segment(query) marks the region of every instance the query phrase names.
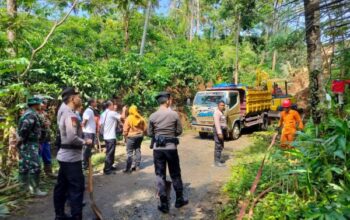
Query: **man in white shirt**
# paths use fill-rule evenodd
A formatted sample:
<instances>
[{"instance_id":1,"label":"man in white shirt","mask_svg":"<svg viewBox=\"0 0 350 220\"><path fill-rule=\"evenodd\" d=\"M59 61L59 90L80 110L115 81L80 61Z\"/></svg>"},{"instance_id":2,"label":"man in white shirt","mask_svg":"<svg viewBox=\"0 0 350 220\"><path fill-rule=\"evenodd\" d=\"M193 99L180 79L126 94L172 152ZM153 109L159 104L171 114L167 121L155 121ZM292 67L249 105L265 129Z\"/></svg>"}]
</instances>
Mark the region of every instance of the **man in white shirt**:
<instances>
[{"instance_id":1,"label":"man in white shirt","mask_svg":"<svg viewBox=\"0 0 350 220\"><path fill-rule=\"evenodd\" d=\"M112 101L107 101L106 104L106 110L101 116L100 122L101 128L103 132L103 137L105 141L106 147L106 156L104 170L104 174L107 175L112 174L112 172L117 168L113 167L115 155L116 139L116 129L118 125L119 122L120 124L121 115L115 111L116 109Z\"/></svg>"},{"instance_id":2,"label":"man in white shirt","mask_svg":"<svg viewBox=\"0 0 350 220\"><path fill-rule=\"evenodd\" d=\"M94 111L97 106L97 102L95 99L91 99L88 101L89 107L84 111L83 116L83 120L82 124L84 137L85 140L90 139L92 140L92 144L86 145L84 146L83 157L83 167L84 169L88 169L88 161L91 156L91 152L95 142L96 134L96 124Z\"/></svg>"}]
</instances>

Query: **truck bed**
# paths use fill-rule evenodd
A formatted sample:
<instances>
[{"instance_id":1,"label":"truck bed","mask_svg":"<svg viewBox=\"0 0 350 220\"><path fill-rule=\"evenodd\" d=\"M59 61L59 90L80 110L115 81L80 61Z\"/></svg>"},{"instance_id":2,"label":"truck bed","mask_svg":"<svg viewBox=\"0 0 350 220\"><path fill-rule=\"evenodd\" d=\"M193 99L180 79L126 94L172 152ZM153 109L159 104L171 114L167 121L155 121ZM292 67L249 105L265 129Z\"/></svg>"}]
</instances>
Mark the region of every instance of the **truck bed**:
<instances>
[{"instance_id":1,"label":"truck bed","mask_svg":"<svg viewBox=\"0 0 350 220\"><path fill-rule=\"evenodd\" d=\"M272 96L270 92L266 90L262 90L247 89L245 99L246 105L245 115L249 115L253 113L265 111L270 109L271 104Z\"/></svg>"}]
</instances>

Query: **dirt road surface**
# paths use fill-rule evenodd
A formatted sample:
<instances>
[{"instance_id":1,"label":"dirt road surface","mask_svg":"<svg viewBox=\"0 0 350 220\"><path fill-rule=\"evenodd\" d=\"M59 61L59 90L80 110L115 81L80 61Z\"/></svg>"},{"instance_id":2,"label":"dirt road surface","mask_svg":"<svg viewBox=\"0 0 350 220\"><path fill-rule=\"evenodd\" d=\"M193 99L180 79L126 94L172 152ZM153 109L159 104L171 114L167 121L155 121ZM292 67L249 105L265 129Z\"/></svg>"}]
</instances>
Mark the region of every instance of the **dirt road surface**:
<instances>
[{"instance_id":1,"label":"dirt road surface","mask_svg":"<svg viewBox=\"0 0 350 220\"><path fill-rule=\"evenodd\" d=\"M122 170L125 164L125 147L121 146L117 147L116 157L118 161L118 170L115 175L106 176L99 173L94 174L94 193L95 199L106 220L133 219L215 219L216 209L220 206L222 197L220 195L221 188L230 176L231 165L234 158L234 152L250 145L249 137L245 134L239 139L235 141L230 141L225 143L224 157L226 161L227 167L219 168L213 166L213 156L214 142L210 139L202 140L193 132L186 132L181 138L179 147L178 147L182 172L182 176L185 187L185 197L188 197L190 202L188 206L177 210L174 206L175 195L172 189L170 212L168 215L160 214L157 209L158 200L156 196L155 179L152 152L149 148L149 142L145 141L142 148L142 161L141 170L128 174L123 174ZM52 191L48 197L40 199L33 199L18 216L13 216L8 219L45 220L54 219L53 199ZM85 198L87 203L84 209L84 219L94 219L89 203L88 195L86 193ZM69 214L69 208L65 211Z\"/></svg>"}]
</instances>

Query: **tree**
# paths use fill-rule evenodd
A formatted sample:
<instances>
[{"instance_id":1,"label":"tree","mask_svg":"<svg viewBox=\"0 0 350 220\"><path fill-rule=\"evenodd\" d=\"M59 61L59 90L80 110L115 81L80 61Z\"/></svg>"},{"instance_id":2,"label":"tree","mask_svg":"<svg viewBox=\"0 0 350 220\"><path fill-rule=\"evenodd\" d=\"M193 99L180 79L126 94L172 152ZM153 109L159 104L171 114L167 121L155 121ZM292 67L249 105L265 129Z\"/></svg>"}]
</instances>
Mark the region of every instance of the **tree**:
<instances>
[{"instance_id":1,"label":"tree","mask_svg":"<svg viewBox=\"0 0 350 220\"><path fill-rule=\"evenodd\" d=\"M143 1L141 0L116 0L117 7L120 7L122 11L123 15L124 34L124 49L126 52L129 51L129 36L130 38L129 29L130 21L132 12L135 6L137 6L143 3Z\"/></svg>"},{"instance_id":2,"label":"tree","mask_svg":"<svg viewBox=\"0 0 350 220\"><path fill-rule=\"evenodd\" d=\"M7 50L8 54L9 52L10 57L16 57L17 52L16 51L15 44L16 36L15 25L15 21L17 14L17 5L16 0L7 0L7 13L9 17L9 24L7 30L7 36L10 46Z\"/></svg>"},{"instance_id":3,"label":"tree","mask_svg":"<svg viewBox=\"0 0 350 220\"><path fill-rule=\"evenodd\" d=\"M319 124L321 120L321 112L319 108L319 104L324 100L325 93L323 85L322 68L321 42L320 19L320 0L304 0L305 16L305 33L307 48L307 56L309 73L310 85L309 84L310 92L310 106L312 119L315 124Z\"/></svg>"},{"instance_id":4,"label":"tree","mask_svg":"<svg viewBox=\"0 0 350 220\"><path fill-rule=\"evenodd\" d=\"M147 31L149 22L151 8L152 6L152 1L150 0L148 0L147 7L145 15L145 19L143 32L141 44L140 51L140 55L142 56L144 52L144 47L145 47Z\"/></svg>"}]
</instances>

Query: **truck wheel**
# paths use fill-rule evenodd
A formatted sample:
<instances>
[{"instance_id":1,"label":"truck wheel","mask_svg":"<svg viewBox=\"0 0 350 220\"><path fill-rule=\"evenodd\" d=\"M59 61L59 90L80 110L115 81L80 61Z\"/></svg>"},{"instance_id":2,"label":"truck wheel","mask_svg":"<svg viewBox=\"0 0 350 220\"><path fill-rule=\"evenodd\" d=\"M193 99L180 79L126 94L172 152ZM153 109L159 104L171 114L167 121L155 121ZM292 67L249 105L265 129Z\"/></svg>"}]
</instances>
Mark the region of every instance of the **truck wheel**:
<instances>
[{"instance_id":1,"label":"truck wheel","mask_svg":"<svg viewBox=\"0 0 350 220\"><path fill-rule=\"evenodd\" d=\"M208 138L208 133L206 132L199 132L199 135L201 139L205 139Z\"/></svg>"},{"instance_id":2,"label":"truck wheel","mask_svg":"<svg viewBox=\"0 0 350 220\"><path fill-rule=\"evenodd\" d=\"M239 124L236 122L233 127L232 135L232 139L235 140L236 140L240 137L241 131Z\"/></svg>"},{"instance_id":3,"label":"truck wheel","mask_svg":"<svg viewBox=\"0 0 350 220\"><path fill-rule=\"evenodd\" d=\"M269 123L268 117L265 116L263 119L263 123L261 124L260 125L260 129L263 131L267 131Z\"/></svg>"}]
</instances>

